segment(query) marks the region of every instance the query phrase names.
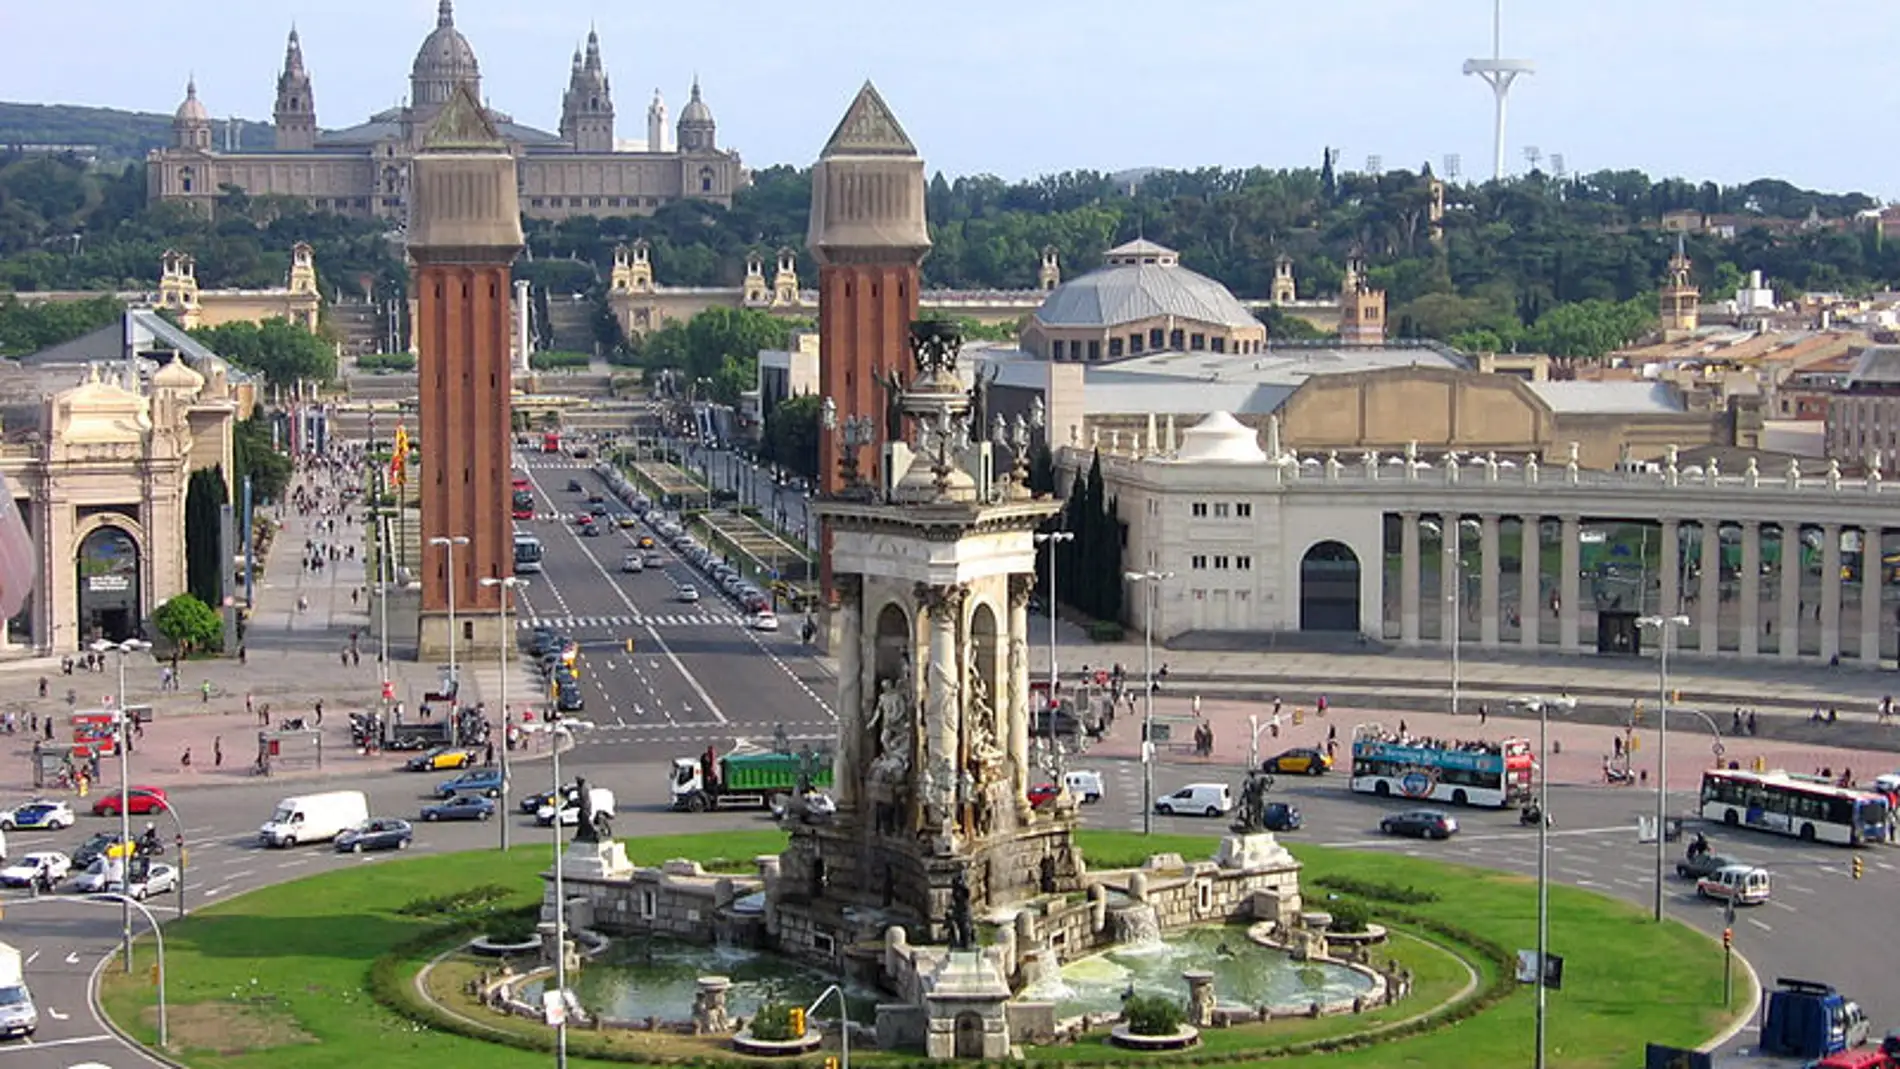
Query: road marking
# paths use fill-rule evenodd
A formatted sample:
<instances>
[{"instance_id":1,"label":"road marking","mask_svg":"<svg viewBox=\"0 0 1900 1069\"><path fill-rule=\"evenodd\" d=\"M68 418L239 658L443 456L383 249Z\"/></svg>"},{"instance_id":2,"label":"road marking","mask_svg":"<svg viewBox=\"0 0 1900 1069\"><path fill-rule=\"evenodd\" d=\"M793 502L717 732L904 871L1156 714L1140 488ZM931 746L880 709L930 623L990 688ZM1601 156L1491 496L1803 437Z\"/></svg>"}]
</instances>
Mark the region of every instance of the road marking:
<instances>
[{"instance_id":1,"label":"road marking","mask_svg":"<svg viewBox=\"0 0 1900 1069\"><path fill-rule=\"evenodd\" d=\"M33 964L36 959L40 956L41 950L35 949L25 960L24 964L29 966Z\"/></svg>"},{"instance_id":2,"label":"road marking","mask_svg":"<svg viewBox=\"0 0 1900 1069\"><path fill-rule=\"evenodd\" d=\"M79 964L80 956L77 952L70 952L65 959L65 963L69 965Z\"/></svg>"},{"instance_id":3,"label":"road marking","mask_svg":"<svg viewBox=\"0 0 1900 1069\"><path fill-rule=\"evenodd\" d=\"M296 867L304 865L308 863L308 859L296 859L278 863L276 866L279 869L284 869Z\"/></svg>"},{"instance_id":4,"label":"road marking","mask_svg":"<svg viewBox=\"0 0 1900 1069\"><path fill-rule=\"evenodd\" d=\"M1781 902L1770 900L1767 904L1771 906L1785 911L1791 913L1795 913L1799 912L1796 908Z\"/></svg>"},{"instance_id":5,"label":"road marking","mask_svg":"<svg viewBox=\"0 0 1900 1069\"><path fill-rule=\"evenodd\" d=\"M52 1040L35 1040L29 1045L34 1049L70 1046L102 1042L110 1042L114 1040L113 1036L106 1034L99 1034L90 1036L74 1037ZM62 1016L55 1018L61 1020L68 1019Z\"/></svg>"},{"instance_id":6,"label":"road marking","mask_svg":"<svg viewBox=\"0 0 1900 1069\"><path fill-rule=\"evenodd\" d=\"M1783 886L1788 890L1795 893L1806 894L1814 894L1813 889L1790 883L1784 883Z\"/></svg>"},{"instance_id":7,"label":"road marking","mask_svg":"<svg viewBox=\"0 0 1900 1069\"><path fill-rule=\"evenodd\" d=\"M1764 932L1773 932L1772 927L1766 923L1752 917L1747 919L1749 923L1755 926Z\"/></svg>"},{"instance_id":8,"label":"road marking","mask_svg":"<svg viewBox=\"0 0 1900 1069\"><path fill-rule=\"evenodd\" d=\"M229 882L216 887L202 892L202 897L214 897L229 889L231 885Z\"/></svg>"},{"instance_id":9,"label":"road marking","mask_svg":"<svg viewBox=\"0 0 1900 1069\"><path fill-rule=\"evenodd\" d=\"M70 1019L69 1015L62 1012L55 1008L48 1006L47 1011L48 1015L54 1020L61 1021Z\"/></svg>"}]
</instances>

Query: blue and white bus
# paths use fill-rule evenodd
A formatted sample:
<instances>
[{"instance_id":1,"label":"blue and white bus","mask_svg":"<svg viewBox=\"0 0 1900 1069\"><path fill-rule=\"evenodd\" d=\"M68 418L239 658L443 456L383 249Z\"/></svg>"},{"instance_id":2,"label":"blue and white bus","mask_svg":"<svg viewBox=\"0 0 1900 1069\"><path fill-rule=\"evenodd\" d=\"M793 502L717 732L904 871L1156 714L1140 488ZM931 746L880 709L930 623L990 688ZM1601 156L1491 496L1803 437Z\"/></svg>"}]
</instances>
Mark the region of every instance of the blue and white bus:
<instances>
[{"instance_id":1,"label":"blue and white bus","mask_svg":"<svg viewBox=\"0 0 1900 1069\"><path fill-rule=\"evenodd\" d=\"M1353 791L1380 796L1488 807L1503 807L1527 799L1531 793L1536 764L1527 739L1511 738L1493 742L1460 742L1398 737L1375 723L1355 728L1349 786Z\"/></svg>"},{"instance_id":2,"label":"blue and white bus","mask_svg":"<svg viewBox=\"0 0 1900 1069\"><path fill-rule=\"evenodd\" d=\"M516 532L514 536L514 573L519 574L538 573L542 571L542 564L544 549L542 542L534 535L523 532Z\"/></svg>"},{"instance_id":3,"label":"blue and white bus","mask_svg":"<svg viewBox=\"0 0 1900 1069\"><path fill-rule=\"evenodd\" d=\"M1821 778L1791 774L1785 771L1756 772L1714 769L1704 772L1699 799L1704 820L1831 844L1853 846L1890 841L1889 801L1879 793L1837 786Z\"/></svg>"}]
</instances>

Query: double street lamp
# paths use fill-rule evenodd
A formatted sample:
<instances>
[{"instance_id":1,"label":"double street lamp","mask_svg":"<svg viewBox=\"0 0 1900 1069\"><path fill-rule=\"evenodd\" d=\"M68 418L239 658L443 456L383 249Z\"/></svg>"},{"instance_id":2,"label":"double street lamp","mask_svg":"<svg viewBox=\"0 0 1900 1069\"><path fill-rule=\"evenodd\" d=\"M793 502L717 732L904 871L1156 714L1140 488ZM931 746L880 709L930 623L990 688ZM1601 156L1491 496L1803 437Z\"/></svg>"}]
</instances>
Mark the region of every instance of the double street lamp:
<instances>
[{"instance_id":1,"label":"double street lamp","mask_svg":"<svg viewBox=\"0 0 1900 1069\"><path fill-rule=\"evenodd\" d=\"M91 648L97 653L117 652L117 684L116 711L118 732L115 745L119 766L119 812L121 828L121 878L127 895L122 896L122 956L126 973L132 970L131 943L131 912L129 895L131 884L131 864L134 852L130 828L128 745L133 733L126 709L126 655L149 650L152 644L135 638L112 643L103 639L92 643Z\"/></svg>"},{"instance_id":2,"label":"double street lamp","mask_svg":"<svg viewBox=\"0 0 1900 1069\"><path fill-rule=\"evenodd\" d=\"M1154 755L1153 724L1155 687L1152 640L1154 617L1158 611L1160 582L1174 578L1175 572L1131 571L1124 574L1129 582L1144 585L1148 603L1143 614L1144 648L1144 674L1146 678L1145 710L1143 719L1141 756L1143 767L1143 834L1151 834L1154 803L1154 788L1153 777Z\"/></svg>"},{"instance_id":3,"label":"double street lamp","mask_svg":"<svg viewBox=\"0 0 1900 1069\"><path fill-rule=\"evenodd\" d=\"M1034 542L1039 545L1048 544L1048 600L1045 608L1049 617L1049 674L1050 684L1049 699L1051 714L1051 732L1053 735L1053 713L1059 689L1059 674L1057 656L1058 625L1057 616L1057 558L1058 546L1075 541L1075 533L1070 531L1056 531L1034 534Z\"/></svg>"},{"instance_id":4,"label":"double street lamp","mask_svg":"<svg viewBox=\"0 0 1900 1069\"><path fill-rule=\"evenodd\" d=\"M1575 709L1576 700L1566 695L1555 699L1541 698L1526 699L1523 704L1539 716L1539 750L1537 771L1538 847L1537 872L1537 942L1535 977L1537 996L1535 1011L1535 1054L1534 1069L1544 1069L1546 1062L1547 1006L1549 943L1549 868L1548 833L1551 822L1549 806L1548 727L1549 712L1553 708L1567 712Z\"/></svg>"},{"instance_id":5,"label":"double street lamp","mask_svg":"<svg viewBox=\"0 0 1900 1069\"><path fill-rule=\"evenodd\" d=\"M429 539L429 545L443 547L446 553L448 640L449 675L451 692L455 695L450 712L452 725L456 707L459 707L459 677L457 661L457 627L455 594L457 583L457 575L455 567L455 547L469 545L470 539L466 536L437 536Z\"/></svg>"},{"instance_id":6,"label":"double street lamp","mask_svg":"<svg viewBox=\"0 0 1900 1069\"><path fill-rule=\"evenodd\" d=\"M519 577L509 576L500 578L484 577L480 579L480 586L500 588L500 636L498 644L498 653L500 676L499 689L500 719L502 736L500 792L498 802L500 821L500 849L506 851L509 847L508 793L509 789L509 736L511 724L508 708L507 681L513 639L508 620L510 601L514 591L528 587L528 581Z\"/></svg>"},{"instance_id":7,"label":"double street lamp","mask_svg":"<svg viewBox=\"0 0 1900 1069\"><path fill-rule=\"evenodd\" d=\"M1665 914L1665 882L1667 867L1665 825L1667 814L1667 739L1669 699L1669 656L1676 630L1691 625L1691 620L1685 615L1653 615L1639 618L1636 623L1639 628L1657 630L1660 644L1657 749L1657 773L1654 889L1653 911L1656 922L1662 922Z\"/></svg>"},{"instance_id":8,"label":"double street lamp","mask_svg":"<svg viewBox=\"0 0 1900 1069\"><path fill-rule=\"evenodd\" d=\"M568 1063L567 1036L568 998L566 960L566 909L562 859L563 812L566 808L560 769L562 735L571 739L574 731L594 727L590 721L563 718L551 707L544 726L549 736L551 759L552 790L549 804L552 809L553 875L555 906L556 986L560 1009L555 1024L557 1032L557 1068L565 1069Z\"/></svg>"}]
</instances>

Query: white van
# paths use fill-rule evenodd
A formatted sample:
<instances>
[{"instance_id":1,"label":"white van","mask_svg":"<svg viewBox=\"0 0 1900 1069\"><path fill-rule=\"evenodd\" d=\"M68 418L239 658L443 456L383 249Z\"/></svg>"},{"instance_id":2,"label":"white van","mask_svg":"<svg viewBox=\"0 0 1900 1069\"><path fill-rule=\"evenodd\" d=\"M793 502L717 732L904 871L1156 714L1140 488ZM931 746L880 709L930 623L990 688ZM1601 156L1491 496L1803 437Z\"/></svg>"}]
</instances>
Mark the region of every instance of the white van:
<instances>
[{"instance_id":1,"label":"white van","mask_svg":"<svg viewBox=\"0 0 1900 1069\"><path fill-rule=\"evenodd\" d=\"M1082 804L1093 804L1101 801L1105 794L1104 780L1100 772L1091 770L1074 770L1064 773L1064 783L1068 791Z\"/></svg>"},{"instance_id":2,"label":"white van","mask_svg":"<svg viewBox=\"0 0 1900 1069\"><path fill-rule=\"evenodd\" d=\"M1771 890L1770 876L1767 870L1757 867L1737 864L1725 866L1698 881L1698 896L1742 904L1759 904L1769 901Z\"/></svg>"},{"instance_id":3,"label":"white van","mask_svg":"<svg viewBox=\"0 0 1900 1069\"><path fill-rule=\"evenodd\" d=\"M37 1011L23 976L22 957L16 948L7 944L0 944L0 1038L34 1035L38 1022Z\"/></svg>"},{"instance_id":4,"label":"white van","mask_svg":"<svg viewBox=\"0 0 1900 1069\"><path fill-rule=\"evenodd\" d=\"M260 829L260 839L266 846L284 848L306 843L330 841L343 831L366 822L369 818L366 797L362 791L346 790L285 798L279 802L271 818Z\"/></svg>"},{"instance_id":5,"label":"white van","mask_svg":"<svg viewBox=\"0 0 1900 1069\"><path fill-rule=\"evenodd\" d=\"M1165 815L1203 815L1209 817L1219 817L1229 812L1233 805L1230 789L1225 783L1198 783L1188 785L1155 801L1155 812Z\"/></svg>"}]
</instances>

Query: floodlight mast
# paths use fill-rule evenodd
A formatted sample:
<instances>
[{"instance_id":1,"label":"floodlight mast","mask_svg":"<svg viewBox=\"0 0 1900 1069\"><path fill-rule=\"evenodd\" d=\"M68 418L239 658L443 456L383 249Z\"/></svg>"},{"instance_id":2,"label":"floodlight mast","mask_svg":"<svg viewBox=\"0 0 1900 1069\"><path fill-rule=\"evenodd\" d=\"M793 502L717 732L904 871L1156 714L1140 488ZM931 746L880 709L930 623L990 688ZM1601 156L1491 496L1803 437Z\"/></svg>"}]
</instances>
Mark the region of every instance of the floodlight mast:
<instances>
[{"instance_id":1,"label":"floodlight mast","mask_svg":"<svg viewBox=\"0 0 1900 1069\"><path fill-rule=\"evenodd\" d=\"M1513 84L1519 76L1535 73L1534 64L1528 60L1503 58L1501 51L1502 0L1494 0L1494 42L1493 55L1490 59L1476 58L1467 60L1463 66L1463 74L1479 76L1492 89L1495 100L1494 141L1494 179L1501 181L1505 176L1505 137L1508 97Z\"/></svg>"}]
</instances>

